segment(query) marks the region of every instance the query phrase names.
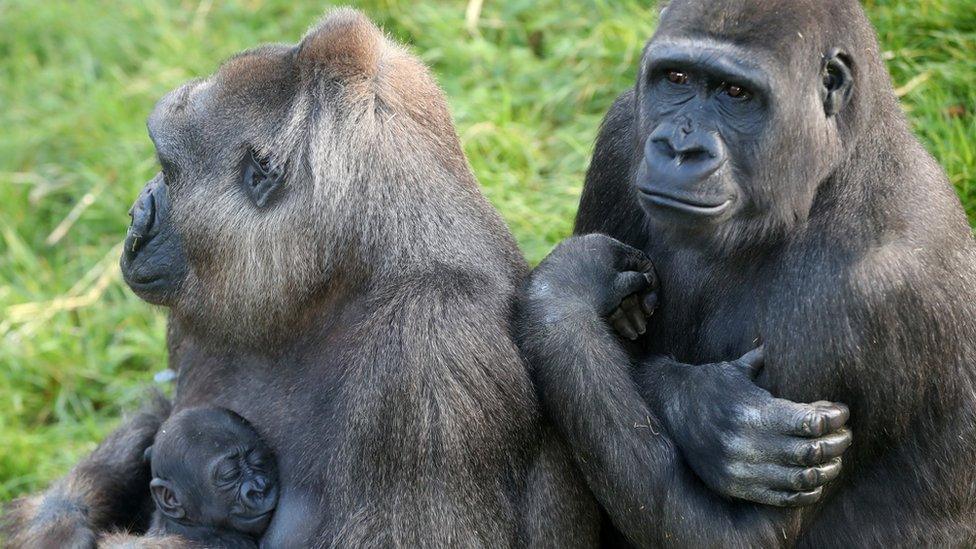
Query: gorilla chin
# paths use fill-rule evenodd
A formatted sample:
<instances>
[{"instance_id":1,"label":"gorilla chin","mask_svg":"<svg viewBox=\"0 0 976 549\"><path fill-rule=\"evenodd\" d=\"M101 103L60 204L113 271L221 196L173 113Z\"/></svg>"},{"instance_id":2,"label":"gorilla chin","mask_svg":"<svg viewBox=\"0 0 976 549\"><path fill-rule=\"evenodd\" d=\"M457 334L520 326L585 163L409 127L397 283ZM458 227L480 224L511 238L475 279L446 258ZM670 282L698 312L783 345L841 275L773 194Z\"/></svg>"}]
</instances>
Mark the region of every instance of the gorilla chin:
<instances>
[{"instance_id":1,"label":"gorilla chin","mask_svg":"<svg viewBox=\"0 0 976 549\"><path fill-rule=\"evenodd\" d=\"M130 211L131 223L124 242L124 247L120 263L123 279L141 299L156 305L167 305L175 298L186 272L186 260L178 233L172 227L169 216L169 203L168 188L163 177L160 173L146 185Z\"/></svg>"}]
</instances>

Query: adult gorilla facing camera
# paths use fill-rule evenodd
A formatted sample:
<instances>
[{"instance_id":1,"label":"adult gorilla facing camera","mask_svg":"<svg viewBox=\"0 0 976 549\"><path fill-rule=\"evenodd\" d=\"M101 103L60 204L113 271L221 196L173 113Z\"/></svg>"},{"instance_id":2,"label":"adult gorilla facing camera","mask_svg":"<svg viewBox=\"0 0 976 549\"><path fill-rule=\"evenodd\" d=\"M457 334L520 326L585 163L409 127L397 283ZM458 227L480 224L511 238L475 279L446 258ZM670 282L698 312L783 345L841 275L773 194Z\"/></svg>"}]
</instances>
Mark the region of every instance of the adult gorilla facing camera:
<instances>
[{"instance_id":1,"label":"adult gorilla facing camera","mask_svg":"<svg viewBox=\"0 0 976 549\"><path fill-rule=\"evenodd\" d=\"M142 298L170 308L170 365L179 372L173 413L197 406L221 407L246 418L275 454L280 485L277 506L261 544L268 547L493 546L590 544L597 535L597 507L559 442L542 421L529 375L509 332L516 286L528 270L506 227L479 190L459 144L444 98L424 66L353 10L333 11L296 46L266 46L234 56L209 78L188 83L161 99L147 122L162 168L136 201L121 263L125 279ZM21 501L12 517L10 546L85 546L112 529L144 532L149 489L148 472L137 458L153 440L160 415L147 414L124 426L46 493ZM148 537L124 542L150 545L159 540Z\"/></svg>"},{"instance_id":2,"label":"adult gorilla facing camera","mask_svg":"<svg viewBox=\"0 0 976 549\"><path fill-rule=\"evenodd\" d=\"M636 545L739 546L966 546L976 544L976 473L970 461L976 450L976 255L970 227L944 172L911 134L880 56L874 31L856 0L674 0L663 10L658 30L645 48L636 85L616 101L602 125L577 216L576 237L562 244L532 274L521 305L519 329L523 349L533 364L545 407L570 445L594 493L615 525ZM842 405L819 402L807 407L773 397L799 402L827 399L849 405L852 446ZM781 430L776 437L755 435L756 426Z\"/></svg>"}]
</instances>

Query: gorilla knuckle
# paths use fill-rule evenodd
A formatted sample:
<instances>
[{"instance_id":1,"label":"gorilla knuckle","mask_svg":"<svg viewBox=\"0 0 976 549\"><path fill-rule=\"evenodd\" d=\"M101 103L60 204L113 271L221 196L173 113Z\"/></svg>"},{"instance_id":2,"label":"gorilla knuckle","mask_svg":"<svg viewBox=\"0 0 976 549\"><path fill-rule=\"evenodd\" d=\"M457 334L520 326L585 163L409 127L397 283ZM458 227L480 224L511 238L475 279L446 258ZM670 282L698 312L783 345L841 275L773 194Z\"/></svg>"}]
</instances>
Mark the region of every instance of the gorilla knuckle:
<instances>
[{"instance_id":1,"label":"gorilla knuckle","mask_svg":"<svg viewBox=\"0 0 976 549\"><path fill-rule=\"evenodd\" d=\"M796 421L798 431L805 436L820 436L827 431L827 421L825 415L816 409L807 409L798 413Z\"/></svg>"},{"instance_id":2,"label":"gorilla knuckle","mask_svg":"<svg viewBox=\"0 0 976 549\"><path fill-rule=\"evenodd\" d=\"M800 452L799 461L804 465L814 465L822 462L824 458L824 444L820 441L813 441L815 442L802 443L800 446Z\"/></svg>"},{"instance_id":3,"label":"gorilla knuckle","mask_svg":"<svg viewBox=\"0 0 976 549\"><path fill-rule=\"evenodd\" d=\"M809 490L814 488L821 483L821 476L820 471L816 468L810 467L812 468L800 469L792 474L792 488L795 490Z\"/></svg>"}]
</instances>

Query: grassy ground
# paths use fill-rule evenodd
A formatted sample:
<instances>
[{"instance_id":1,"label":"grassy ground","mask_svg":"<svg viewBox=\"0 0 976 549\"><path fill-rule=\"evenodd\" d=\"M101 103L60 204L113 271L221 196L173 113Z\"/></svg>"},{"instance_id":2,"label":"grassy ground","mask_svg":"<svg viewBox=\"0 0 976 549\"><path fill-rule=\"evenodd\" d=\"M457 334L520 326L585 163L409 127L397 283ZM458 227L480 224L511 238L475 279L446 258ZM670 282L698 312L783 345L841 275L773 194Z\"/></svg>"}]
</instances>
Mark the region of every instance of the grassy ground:
<instances>
[{"instance_id":1,"label":"grassy ground","mask_svg":"<svg viewBox=\"0 0 976 549\"><path fill-rule=\"evenodd\" d=\"M140 302L120 282L116 264L130 202L156 168L143 120L157 98L185 79L208 74L227 55L265 41L295 41L323 10L325 3L288 0L190 1L0 0L0 501L37 487L64 471L114 425L121 411L134 406L154 373L165 366L163 313ZM431 64L449 96L466 150L487 194L505 216L530 259L536 262L570 230L584 170L601 116L616 94L631 83L642 43L654 26L646 0L487 0L474 27L466 19L467 0L366 0L354 2ZM879 29L889 66L919 135L946 167L973 219L976 210L976 14L971 0L875 0L865 3Z\"/></svg>"}]
</instances>

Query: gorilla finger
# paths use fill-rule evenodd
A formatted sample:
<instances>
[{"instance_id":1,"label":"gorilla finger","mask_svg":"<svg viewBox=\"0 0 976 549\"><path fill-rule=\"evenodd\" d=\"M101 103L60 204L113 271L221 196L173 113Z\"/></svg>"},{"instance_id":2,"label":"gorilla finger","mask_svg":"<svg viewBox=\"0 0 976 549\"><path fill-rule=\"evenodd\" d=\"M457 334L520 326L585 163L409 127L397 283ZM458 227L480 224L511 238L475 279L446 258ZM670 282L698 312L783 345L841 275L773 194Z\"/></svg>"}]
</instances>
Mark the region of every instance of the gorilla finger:
<instances>
[{"instance_id":1,"label":"gorilla finger","mask_svg":"<svg viewBox=\"0 0 976 549\"><path fill-rule=\"evenodd\" d=\"M642 251L612 238L612 245L615 249L615 259L614 266L617 271L635 271L643 273L654 272L653 264L647 255ZM652 280L648 280L648 282L656 282L656 277Z\"/></svg>"},{"instance_id":2,"label":"gorilla finger","mask_svg":"<svg viewBox=\"0 0 976 549\"><path fill-rule=\"evenodd\" d=\"M620 336L632 341L637 339L639 335L635 329L631 325L629 320L623 310L618 308L610 316L609 321L611 325Z\"/></svg>"},{"instance_id":3,"label":"gorilla finger","mask_svg":"<svg viewBox=\"0 0 976 549\"><path fill-rule=\"evenodd\" d=\"M767 505L782 507L800 507L813 504L821 499L823 488L821 487L810 491L804 492L791 492L768 489L758 489L742 497L745 499Z\"/></svg>"},{"instance_id":4,"label":"gorilla finger","mask_svg":"<svg viewBox=\"0 0 976 549\"><path fill-rule=\"evenodd\" d=\"M837 431L843 427L849 419L850 415L849 409L846 405L839 403L834 403L826 401L818 401L811 404L814 406L828 410L827 421L827 432L832 432Z\"/></svg>"},{"instance_id":5,"label":"gorilla finger","mask_svg":"<svg viewBox=\"0 0 976 549\"><path fill-rule=\"evenodd\" d=\"M846 407L830 404L817 405L797 403L782 399L775 399L764 408L763 414L769 425L787 435L809 438L819 438L833 431L832 426L842 426L848 414Z\"/></svg>"},{"instance_id":6,"label":"gorilla finger","mask_svg":"<svg viewBox=\"0 0 976 549\"><path fill-rule=\"evenodd\" d=\"M848 429L843 429L837 432L812 441L805 441L795 444L794 449L789 457L789 461L798 465L818 465L832 460L841 456L850 446L852 442L852 432Z\"/></svg>"},{"instance_id":7,"label":"gorilla finger","mask_svg":"<svg viewBox=\"0 0 976 549\"><path fill-rule=\"evenodd\" d=\"M755 378L761 371L764 365L764 347L761 346L747 353L733 363L737 368L751 378Z\"/></svg>"},{"instance_id":8,"label":"gorilla finger","mask_svg":"<svg viewBox=\"0 0 976 549\"><path fill-rule=\"evenodd\" d=\"M620 272L614 280L612 291L614 296L618 296L621 301L626 297L635 294L643 293L649 289L647 279L643 273L634 271Z\"/></svg>"},{"instance_id":9,"label":"gorilla finger","mask_svg":"<svg viewBox=\"0 0 976 549\"><path fill-rule=\"evenodd\" d=\"M639 303L639 299L637 295L630 295L622 302L621 307L632 326L639 334L643 335L646 330L646 318L642 309Z\"/></svg>"},{"instance_id":10,"label":"gorilla finger","mask_svg":"<svg viewBox=\"0 0 976 549\"><path fill-rule=\"evenodd\" d=\"M761 468L757 480L762 481L773 488L798 492L807 492L823 486L829 482L837 478L841 471L841 460L838 458L827 463L813 467L806 468L796 467L788 467L777 465L766 465Z\"/></svg>"},{"instance_id":11,"label":"gorilla finger","mask_svg":"<svg viewBox=\"0 0 976 549\"><path fill-rule=\"evenodd\" d=\"M650 317L655 311L657 306L658 298L657 291L651 291L642 296L640 299L641 306L645 315Z\"/></svg>"}]
</instances>

